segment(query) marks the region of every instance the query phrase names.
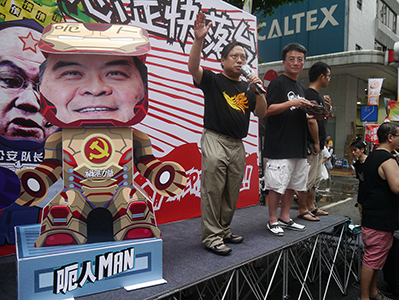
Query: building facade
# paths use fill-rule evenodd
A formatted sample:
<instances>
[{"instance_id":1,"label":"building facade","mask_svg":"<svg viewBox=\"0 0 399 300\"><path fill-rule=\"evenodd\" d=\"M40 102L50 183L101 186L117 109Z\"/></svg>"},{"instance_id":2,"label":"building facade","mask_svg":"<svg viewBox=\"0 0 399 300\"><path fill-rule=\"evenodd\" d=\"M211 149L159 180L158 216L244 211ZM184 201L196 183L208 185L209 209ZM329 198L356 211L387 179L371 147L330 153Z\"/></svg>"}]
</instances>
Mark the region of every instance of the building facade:
<instances>
[{"instance_id":1,"label":"building facade","mask_svg":"<svg viewBox=\"0 0 399 300\"><path fill-rule=\"evenodd\" d=\"M275 15L265 18L258 18L258 23L260 27L258 39L260 61L265 63L259 63L259 77L265 79L264 84L267 88L268 78L264 78L266 73L271 70L276 71L279 75L283 73L281 57L281 49L288 43L297 42L305 46L309 50L304 69L298 79L307 87L309 83L308 72L311 65L319 60L331 65L332 73L330 85L326 88L322 89L321 93L331 95L334 117L329 119L327 130L333 137L335 154L340 158L345 158L345 149L353 135L363 135L364 125L369 124L379 124L383 122L387 115L386 105L388 100L397 100L398 80L398 71L397 64L387 65L386 60L386 49L392 49L395 42L399 41L397 18L399 11L399 0L321 0L283 6L276 9ZM384 78L379 101L377 121L369 122L362 122L360 116L361 107L367 104L368 78Z\"/></svg>"}]
</instances>

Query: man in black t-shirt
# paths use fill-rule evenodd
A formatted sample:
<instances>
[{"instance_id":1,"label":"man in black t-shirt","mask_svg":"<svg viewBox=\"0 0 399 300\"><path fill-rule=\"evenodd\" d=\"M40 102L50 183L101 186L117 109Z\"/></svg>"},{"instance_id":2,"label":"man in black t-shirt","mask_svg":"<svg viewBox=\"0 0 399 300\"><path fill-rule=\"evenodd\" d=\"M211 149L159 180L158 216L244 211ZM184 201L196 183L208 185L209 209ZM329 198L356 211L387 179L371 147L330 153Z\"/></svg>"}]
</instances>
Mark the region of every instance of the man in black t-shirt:
<instances>
[{"instance_id":1,"label":"man in black t-shirt","mask_svg":"<svg viewBox=\"0 0 399 300\"><path fill-rule=\"evenodd\" d=\"M267 96L268 108L266 122L264 156L268 159L265 169L265 179L266 187L269 191L268 197L269 217L267 228L275 236L284 236L284 228L301 231L305 230L305 226L294 222L290 217L289 213L295 190L300 191L306 191L307 174L309 169L306 159L306 152L307 116L303 109L309 106L314 106L311 102L305 99L305 87L297 81L298 77L304 66L307 51L303 46L297 43L292 43L283 48L282 55L284 74L272 80L268 87ZM277 218L277 209L281 200L280 218Z\"/></svg>"},{"instance_id":2,"label":"man in black t-shirt","mask_svg":"<svg viewBox=\"0 0 399 300\"><path fill-rule=\"evenodd\" d=\"M306 188L305 192L299 192L299 201L298 217L310 221L317 221L321 220L316 216L328 215L328 212L322 210L315 207L314 199L316 187L319 185L321 179L322 163L322 159L323 159L321 151L324 146L326 138L326 131L327 117L321 115L316 118L308 119L307 141L308 145L307 161L310 166ZM331 69L325 62L316 62L309 70L309 79L310 83L309 87L305 92L306 99L310 101L314 101L319 105L326 107L329 111L331 108L331 98L327 95L321 97L319 93L321 89L328 86L331 76Z\"/></svg>"},{"instance_id":3,"label":"man in black t-shirt","mask_svg":"<svg viewBox=\"0 0 399 300\"><path fill-rule=\"evenodd\" d=\"M247 56L244 50L244 46L237 42L233 42L225 46L221 53L221 61L223 72L217 74L200 66L201 53L204 40L212 23L205 26L205 16L203 12L199 12L194 23L194 34L195 38L191 50L188 65L190 73L192 74L195 86L199 87L204 92L204 129L201 141L202 162L201 179L201 201L202 243L211 251L219 255L228 255L232 250L224 243L241 243L243 239L242 235L232 234L230 228L245 170L245 149L241 139L247 136L251 110L257 116L261 118L265 116L267 107L264 95L259 92L254 84L263 82L254 74L246 81L241 80L241 68L246 62Z\"/></svg>"}]
</instances>

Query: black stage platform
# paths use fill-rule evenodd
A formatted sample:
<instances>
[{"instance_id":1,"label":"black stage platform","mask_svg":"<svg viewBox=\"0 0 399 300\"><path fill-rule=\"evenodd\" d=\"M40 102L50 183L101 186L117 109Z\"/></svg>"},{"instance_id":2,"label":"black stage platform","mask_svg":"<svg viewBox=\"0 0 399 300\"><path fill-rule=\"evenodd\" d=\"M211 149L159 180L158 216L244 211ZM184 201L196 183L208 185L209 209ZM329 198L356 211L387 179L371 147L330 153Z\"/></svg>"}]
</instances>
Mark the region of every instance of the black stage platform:
<instances>
[{"instance_id":1,"label":"black stage platform","mask_svg":"<svg viewBox=\"0 0 399 300\"><path fill-rule=\"evenodd\" d=\"M229 256L224 257L218 256L206 250L200 241L201 233L201 218L196 218L173 223L160 225L163 241L163 277L168 283L146 288L130 291L120 289L77 298L82 299L111 300L116 299L120 300L125 299L160 299L215 277L226 272L237 269L260 258L277 253L294 245L307 240L346 222L348 218L333 215L322 217L320 222L312 222L296 219L298 223L305 224L307 228L304 232L285 230L285 237L276 237L270 234L266 227L268 216L268 208L264 206L253 206L245 208L238 209L235 214L231 228L233 232L244 236L244 243L236 245L230 245L233 251ZM17 299L15 269L15 257L10 257L0 258L0 299ZM297 211L292 210L291 217L295 220Z\"/></svg>"}]
</instances>

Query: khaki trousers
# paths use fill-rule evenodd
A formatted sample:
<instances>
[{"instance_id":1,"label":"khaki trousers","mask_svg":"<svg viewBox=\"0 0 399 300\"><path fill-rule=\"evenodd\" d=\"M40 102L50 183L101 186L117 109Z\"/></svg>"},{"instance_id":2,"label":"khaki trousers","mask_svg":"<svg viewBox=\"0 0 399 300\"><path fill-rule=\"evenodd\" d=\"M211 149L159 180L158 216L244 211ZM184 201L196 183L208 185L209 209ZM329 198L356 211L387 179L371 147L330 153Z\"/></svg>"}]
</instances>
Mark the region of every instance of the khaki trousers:
<instances>
[{"instance_id":1,"label":"khaki trousers","mask_svg":"<svg viewBox=\"0 0 399 300\"><path fill-rule=\"evenodd\" d=\"M217 133L205 128L201 140L202 162L201 185L201 209L202 231L202 243L207 247L212 247L222 243L224 238L227 238L231 236L230 226L235 210L238 199L240 188L242 184L245 168L245 149L241 140L235 139L225 135Z\"/></svg>"}]
</instances>

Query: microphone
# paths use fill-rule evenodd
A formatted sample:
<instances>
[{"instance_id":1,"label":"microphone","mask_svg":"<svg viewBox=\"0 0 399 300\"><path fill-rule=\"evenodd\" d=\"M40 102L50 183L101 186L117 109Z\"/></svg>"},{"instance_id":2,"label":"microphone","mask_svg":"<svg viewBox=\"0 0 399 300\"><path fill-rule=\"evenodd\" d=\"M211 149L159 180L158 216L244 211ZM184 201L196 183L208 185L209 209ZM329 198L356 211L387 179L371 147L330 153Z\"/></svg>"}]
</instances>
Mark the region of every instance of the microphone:
<instances>
[{"instance_id":1,"label":"microphone","mask_svg":"<svg viewBox=\"0 0 399 300\"><path fill-rule=\"evenodd\" d=\"M252 69L247 65L243 65L240 70L242 75L247 79L252 75ZM266 91L260 83L255 83L256 88L259 94L260 93L266 94Z\"/></svg>"}]
</instances>

